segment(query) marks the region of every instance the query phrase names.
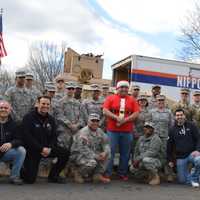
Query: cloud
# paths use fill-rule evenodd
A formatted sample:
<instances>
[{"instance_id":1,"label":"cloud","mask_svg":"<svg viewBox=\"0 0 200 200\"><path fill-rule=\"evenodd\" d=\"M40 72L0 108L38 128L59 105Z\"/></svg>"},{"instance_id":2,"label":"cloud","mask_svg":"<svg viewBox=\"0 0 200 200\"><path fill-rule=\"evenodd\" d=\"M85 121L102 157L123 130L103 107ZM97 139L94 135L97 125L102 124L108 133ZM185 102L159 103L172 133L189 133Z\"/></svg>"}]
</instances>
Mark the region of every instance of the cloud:
<instances>
[{"instance_id":1,"label":"cloud","mask_svg":"<svg viewBox=\"0 0 200 200\"><path fill-rule=\"evenodd\" d=\"M96 16L91 13L88 9L84 9L84 1L78 0L74 0L73 3L69 0L56 0L58 1L50 0L45 1L33 0L28 1L24 0L20 0L16 1L11 0L7 0L3 2L2 8L5 8L5 22L6 26L9 31L19 32L28 35L35 35L44 33L54 31L61 33L66 34L66 40L68 35L74 39L87 42L91 39L97 39L94 30L93 32L93 27L95 20Z\"/></svg>"},{"instance_id":2,"label":"cloud","mask_svg":"<svg viewBox=\"0 0 200 200\"><path fill-rule=\"evenodd\" d=\"M94 10L92 10L87 1L77 0L72 1L70 0L49 0L45 1L33 0L30 1L22 0L15 1L11 0L5 0L1 6L4 8L4 32L5 44L9 55L2 62L9 66L11 70L15 70L18 67L22 67L26 62L28 55L28 47L34 40L48 40L57 42L66 41L69 47L73 48L80 53L91 52L98 54L104 53L105 62L104 63L104 78L111 78L112 73L110 67L113 63L131 54L139 54L151 56L161 56L160 49L156 46L148 42L137 34L124 29L116 25L105 19ZM110 14L115 16L116 7L113 2L113 11L109 10ZM118 18L123 15L124 11L122 11ZM120 6L116 2L116 6ZM122 20L126 20L125 16ZM127 22L131 22L130 18Z\"/></svg>"},{"instance_id":3,"label":"cloud","mask_svg":"<svg viewBox=\"0 0 200 200\"><path fill-rule=\"evenodd\" d=\"M194 4L191 0L166 0L168 1L160 0L150 0L152 1L144 0L125 0L121 1L117 0L96 0L100 5L111 17L119 22L123 23L135 30L148 33L169 32L177 32L179 28L181 20L185 15L187 11L193 8Z\"/></svg>"},{"instance_id":4,"label":"cloud","mask_svg":"<svg viewBox=\"0 0 200 200\"><path fill-rule=\"evenodd\" d=\"M104 54L105 63L104 64L104 78L112 78L111 66L113 63L118 61L130 55L136 54L141 55L155 56L159 57L161 54L160 49L152 44L151 44L147 42L142 38L137 35L128 32L122 31L109 23L100 23L98 24L97 24L95 30L96 28L97 33L99 33L100 40L96 43L88 44L85 48L86 51L92 51L97 54Z\"/></svg>"}]
</instances>

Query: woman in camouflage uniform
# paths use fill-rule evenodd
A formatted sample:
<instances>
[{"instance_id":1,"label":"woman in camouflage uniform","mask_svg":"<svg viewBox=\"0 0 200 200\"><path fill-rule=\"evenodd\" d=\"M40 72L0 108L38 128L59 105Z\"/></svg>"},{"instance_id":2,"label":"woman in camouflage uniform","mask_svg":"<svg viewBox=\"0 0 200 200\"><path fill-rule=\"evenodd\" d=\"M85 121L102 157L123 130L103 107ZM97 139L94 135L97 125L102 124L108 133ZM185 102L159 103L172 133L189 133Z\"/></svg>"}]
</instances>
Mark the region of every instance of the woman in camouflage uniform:
<instances>
[{"instance_id":1,"label":"woman in camouflage uniform","mask_svg":"<svg viewBox=\"0 0 200 200\"><path fill-rule=\"evenodd\" d=\"M135 128L133 130L135 131L133 132L134 138L132 148L132 158L134 155L134 150L137 142L139 138L139 137L143 135L143 131L145 122L149 121L150 119L150 113L148 107L148 100L146 95L140 95L137 100L138 100L138 103L140 107L140 111L138 117L135 122Z\"/></svg>"}]
</instances>

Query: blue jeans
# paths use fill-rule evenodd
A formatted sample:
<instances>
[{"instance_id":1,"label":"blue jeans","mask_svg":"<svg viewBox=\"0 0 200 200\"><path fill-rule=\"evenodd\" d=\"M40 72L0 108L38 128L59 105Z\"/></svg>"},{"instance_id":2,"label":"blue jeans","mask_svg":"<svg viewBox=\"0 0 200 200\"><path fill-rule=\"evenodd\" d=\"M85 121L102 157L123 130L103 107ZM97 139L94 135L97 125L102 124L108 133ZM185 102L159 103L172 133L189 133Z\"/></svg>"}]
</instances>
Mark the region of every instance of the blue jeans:
<instances>
[{"instance_id":1,"label":"blue jeans","mask_svg":"<svg viewBox=\"0 0 200 200\"><path fill-rule=\"evenodd\" d=\"M130 156L131 146L133 138L133 137L132 133L114 132L107 131L110 140L111 148L111 157L108 164L106 172L106 175L112 176L113 163L115 155L117 144L119 147L120 159L119 163L118 174L121 175L127 175L128 169L128 164Z\"/></svg>"},{"instance_id":2,"label":"blue jeans","mask_svg":"<svg viewBox=\"0 0 200 200\"><path fill-rule=\"evenodd\" d=\"M176 163L177 165L177 174L178 180L180 183L189 184L192 182L190 181L199 182L200 170L200 156L196 157L189 155L189 156L183 159L177 159ZM193 164L193 169L191 173L190 172L188 168L188 164L191 163Z\"/></svg>"},{"instance_id":3,"label":"blue jeans","mask_svg":"<svg viewBox=\"0 0 200 200\"><path fill-rule=\"evenodd\" d=\"M17 148L12 148L5 153L0 159L0 162L10 162L10 160L12 164L12 168L10 177L12 178L19 177L20 175L20 171L22 167L26 154L26 151L24 147L21 146Z\"/></svg>"}]
</instances>

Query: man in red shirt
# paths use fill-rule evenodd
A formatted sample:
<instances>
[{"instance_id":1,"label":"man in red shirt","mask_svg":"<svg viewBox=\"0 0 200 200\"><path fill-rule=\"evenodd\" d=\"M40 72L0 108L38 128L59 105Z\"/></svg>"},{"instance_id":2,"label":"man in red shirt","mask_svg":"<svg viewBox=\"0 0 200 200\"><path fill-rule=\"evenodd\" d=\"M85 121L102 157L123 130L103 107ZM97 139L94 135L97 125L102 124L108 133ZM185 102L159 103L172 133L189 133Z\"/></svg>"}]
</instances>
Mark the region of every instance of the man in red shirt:
<instances>
[{"instance_id":1,"label":"man in red shirt","mask_svg":"<svg viewBox=\"0 0 200 200\"><path fill-rule=\"evenodd\" d=\"M136 100L132 97L128 95L129 85L128 81L119 81L117 84L117 94L112 95L107 97L104 103L103 108L104 115L107 117L107 127L106 127L108 135L110 139L111 145L111 158L107 167L106 176L111 176L112 174L113 162L117 145L119 146L120 160L118 172L120 179L124 180L128 180L127 172L128 170L128 164L133 136L132 134L133 130L133 121L137 118L139 111L139 107Z\"/></svg>"}]
</instances>

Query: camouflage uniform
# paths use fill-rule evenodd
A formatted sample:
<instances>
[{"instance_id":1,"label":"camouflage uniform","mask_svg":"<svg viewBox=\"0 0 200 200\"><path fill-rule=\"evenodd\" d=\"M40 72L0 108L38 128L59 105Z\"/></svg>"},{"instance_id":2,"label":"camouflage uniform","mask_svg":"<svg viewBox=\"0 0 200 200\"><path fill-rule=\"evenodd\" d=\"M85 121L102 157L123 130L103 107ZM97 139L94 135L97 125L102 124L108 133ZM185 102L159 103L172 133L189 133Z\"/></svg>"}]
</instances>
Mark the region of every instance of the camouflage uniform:
<instances>
[{"instance_id":1,"label":"camouflage uniform","mask_svg":"<svg viewBox=\"0 0 200 200\"><path fill-rule=\"evenodd\" d=\"M80 104L77 100L73 98L68 98L70 97L66 96L64 98L59 101L58 102L56 109L56 118L58 122L58 134L59 132L58 141L58 145L65 148L70 148L70 147L72 140L72 135L73 135L78 132L79 129L84 126L83 119L82 121L82 116L80 110ZM71 124L76 125L76 127L73 131L70 126L73 125Z\"/></svg>"},{"instance_id":2,"label":"camouflage uniform","mask_svg":"<svg viewBox=\"0 0 200 200\"><path fill-rule=\"evenodd\" d=\"M80 130L78 134L74 136L73 144L71 148L71 154L70 161L75 165L82 177L87 178L92 175L97 174L103 174L105 171L107 166L108 160L110 157L111 152L108 138L104 132L99 128L94 132L87 126ZM104 151L107 155L107 160L101 162L97 160L98 155Z\"/></svg>"},{"instance_id":3,"label":"camouflage uniform","mask_svg":"<svg viewBox=\"0 0 200 200\"><path fill-rule=\"evenodd\" d=\"M154 134L148 137L144 136L142 136L140 137L136 145L134 157L134 161L135 160L141 161L139 163L139 168L133 168L135 167L131 166L131 173L133 173L134 177L138 179L142 179L147 178L149 177L149 173L153 174L158 173L159 169L161 169L163 164L163 155L162 142L158 136L157 134Z\"/></svg>"},{"instance_id":4,"label":"camouflage uniform","mask_svg":"<svg viewBox=\"0 0 200 200\"><path fill-rule=\"evenodd\" d=\"M105 95L102 94L99 99L100 99L100 101L104 102L105 100L109 94ZM109 91L109 85L107 84L102 84L102 90L107 89L105 90ZM107 93L108 93L108 92L107 91Z\"/></svg>"},{"instance_id":5,"label":"camouflage uniform","mask_svg":"<svg viewBox=\"0 0 200 200\"><path fill-rule=\"evenodd\" d=\"M102 95L102 96L99 97L99 101L103 103L107 97L106 95L106 97Z\"/></svg>"},{"instance_id":6,"label":"camouflage uniform","mask_svg":"<svg viewBox=\"0 0 200 200\"><path fill-rule=\"evenodd\" d=\"M153 109L157 107L157 101L156 97L152 96L148 99L149 104L148 107L149 109Z\"/></svg>"},{"instance_id":7,"label":"camouflage uniform","mask_svg":"<svg viewBox=\"0 0 200 200\"><path fill-rule=\"evenodd\" d=\"M66 88L58 89L58 85L57 88L55 95L55 98L58 100L62 99L66 94L65 89ZM60 74L55 78L55 82L58 83L60 81L62 81L64 85L65 79L65 77L61 74Z\"/></svg>"},{"instance_id":8,"label":"camouflage uniform","mask_svg":"<svg viewBox=\"0 0 200 200\"><path fill-rule=\"evenodd\" d=\"M56 116L57 117L59 112L60 112L59 106L59 102L54 96L51 100L51 104L49 114L53 116L55 118L56 122L57 122Z\"/></svg>"},{"instance_id":9,"label":"camouflage uniform","mask_svg":"<svg viewBox=\"0 0 200 200\"><path fill-rule=\"evenodd\" d=\"M56 91L55 96L56 101L57 100L61 100L66 94L66 92L64 91Z\"/></svg>"},{"instance_id":10,"label":"camouflage uniform","mask_svg":"<svg viewBox=\"0 0 200 200\"><path fill-rule=\"evenodd\" d=\"M100 98L100 96L98 100L91 99L87 99L84 101L83 102L81 106L81 111L83 115L83 118L85 125L87 124L89 115L93 113L95 113L99 115L101 120L100 121L99 127L100 126L103 130L105 126L105 118L103 114L103 102ZM91 86L93 90L99 90L99 87L95 84Z\"/></svg>"},{"instance_id":11,"label":"camouflage uniform","mask_svg":"<svg viewBox=\"0 0 200 200\"><path fill-rule=\"evenodd\" d=\"M150 115L151 117L148 107L146 107L143 109L141 108L138 116L134 123L133 128L134 132L133 130L134 140L132 142L131 156L133 157L134 153L134 150L137 142L139 138L139 137L143 135L144 126L145 122L150 121ZM145 95L141 95L138 97L138 101L141 100L146 100L147 102L147 97Z\"/></svg>"},{"instance_id":12,"label":"camouflage uniform","mask_svg":"<svg viewBox=\"0 0 200 200\"><path fill-rule=\"evenodd\" d=\"M148 108L144 108L146 109L141 109L137 118L134 124L135 124L135 126L134 133L136 137L139 137L143 135L143 132L144 124L146 121L150 121L151 117L151 116L150 112Z\"/></svg>"},{"instance_id":13,"label":"camouflage uniform","mask_svg":"<svg viewBox=\"0 0 200 200\"><path fill-rule=\"evenodd\" d=\"M3 95L0 95L0 101L3 100L4 100L4 99Z\"/></svg>"},{"instance_id":14,"label":"camouflage uniform","mask_svg":"<svg viewBox=\"0 0 200 200\"><path fill-rule=\"evenodd\" d=\"M25 88L20 88L16 86L12 86L14 87L11 87L6 91L5 96L6 100L11 104L13 113L12 112L14 120L18 122L19 123L21 122L25 114L29 112L33 107L34 103L34 99L33 99L29 90L24 87Z\"/></svg>"},{"instance_id":15,"label":"camouflage uniform","mask_svg":"<svg viewBox=\"0 0 200 200\"><path fill-rule=\"evenodd\" d=\"M34 86L31 87L33 88L26 88L30 91L32 98L34 99L34 103L36 101L38 97L42 95L42 93Z\"/></svg>"},{"instance_id":16,"label":"camouflage uniform","mask_svg":"<svg viewBox=\"0 0 200 200\"><path fill-rule=\"evenodd\" d=\"M91 113L95 113L99 115L100 115L101 120L103 119L102 103L102 101L100 100L96 100L98 101L91 99L92 100L87 99L84 101L83 102L81 106L81 111L82 109L85 124L87 124L88 118ZM102 123L102 120L100 123L100 127Z\"/></svg>"},{"instance_id":17,"label":"camouflage uniform","mask_svg":"<svg viewBox=\"0 0 200 200\"><path fill-rule=\"evenodd\" d=\"M32 85L29 89L29 87L25 87L30 91L32 97L36 103L37 98L43 94L36 88L37 87ZM34 76L33 73L29 72L27 72L26 75L25 79L28 80L32 80L33 81L34 80Z\"/></svg>"},{"instance_id":18,"label":"camouflage uniform","mask_svg":"<svg viewBox=\"0 0 200 200\"><path fill-rule=\"evenodd\" d=\"M192 104L192 106L191 106L194 111L195 109L195 113L193 118L197 126L200 128L200 104L194 104L196 103Z\"/></svg>"},{"instance_id":19,"label":"camouflage uniform","mask_svg":"<svg viewBox=\"0 0 200 200\"><path fill-rule=\"evenodd\" d=\"M57 99L55 98L55 94L52 98L50 95L51 100L51 104L49 112L50 116L51 115L56 119L57 116L59 111L58 108L59 103ZM54 84L50 82L49 83L45 85L45 90L48 92L46 93L51 92L55 92L56 90L56 88ZM46 95L48 95L47 93Z\"/></svg>"},{"instance_id":20,"label":"camouflage uniform","mask_svg":"<svg viewBox=\"0 0 200 200\"><path fill-rule=\"evenodd\" d=\"M155 128L155 132L160 138L163 144L163 148L166 156L166 151L168 135L169 128L171 127L174 122L173 121L173 116L171 110L167 108L164 108L162 111L157 108L150 110L151 116L151 120L154 124Z\"/></svg>"},{"instance_id":21,"label":"camouflage uniform","mask_svg":"<svg viewBox=\"0 0 200 200\"><path fill-rule=\"evenodd\" d=\"M156 98L158 94L159 96L161 91L161 86L159 85L153 85L152 88L152 95L148 100L149 104L148 108L149 106L149 109L153 109L157 107L157 99ZM160 90L157 92L157 95L154 93L154 91L156 88Z\"/></svg>"}]
</instances>

